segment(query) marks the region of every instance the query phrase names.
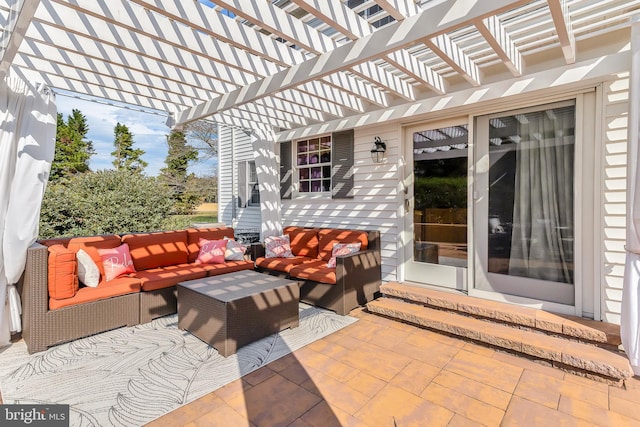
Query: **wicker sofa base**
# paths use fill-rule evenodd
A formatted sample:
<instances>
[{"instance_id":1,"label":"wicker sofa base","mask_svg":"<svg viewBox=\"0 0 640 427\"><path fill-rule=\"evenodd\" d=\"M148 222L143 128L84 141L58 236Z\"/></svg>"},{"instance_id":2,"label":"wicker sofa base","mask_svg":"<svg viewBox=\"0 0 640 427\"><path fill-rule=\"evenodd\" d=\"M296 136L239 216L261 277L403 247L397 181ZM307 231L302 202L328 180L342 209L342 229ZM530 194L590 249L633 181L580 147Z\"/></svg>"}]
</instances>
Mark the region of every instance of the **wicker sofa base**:
<instances>
[{"instance_id":1,"label":"wicker sofa base","mask_svg":"<svg viewBox=\"0 0 640 427\"><path fill-rule=\"evenodd\" d=\"M177 290L175 285L171 287L150 291L144 291L140 293L140 305L139 309L140 317L140 323L146 323L150 322L154 319L168 315L173 314L177 312Z\"/></svg>"}]
</instances>

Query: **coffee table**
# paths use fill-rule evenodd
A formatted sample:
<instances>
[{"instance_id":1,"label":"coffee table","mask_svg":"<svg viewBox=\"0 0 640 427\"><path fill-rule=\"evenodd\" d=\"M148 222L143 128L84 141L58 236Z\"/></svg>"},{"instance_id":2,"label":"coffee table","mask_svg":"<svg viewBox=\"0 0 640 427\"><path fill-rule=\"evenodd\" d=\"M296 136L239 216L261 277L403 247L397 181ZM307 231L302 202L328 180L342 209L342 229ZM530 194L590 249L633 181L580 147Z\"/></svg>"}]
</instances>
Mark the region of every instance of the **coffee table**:
<instances>
[{"instance_id":1,"label":"coffee table","mask_svg":"<svg viewBox=\"0 0 640 427\"><path fill-rule=\"evenodd\" d=\"M299 287L297 282L248 270L235 272L178 283L177 287L178 313L178 325L180 329L186 330L213 347L225 357L235 353L242 346L285 329L299 326Z\"/></svg>"}]
</instances>

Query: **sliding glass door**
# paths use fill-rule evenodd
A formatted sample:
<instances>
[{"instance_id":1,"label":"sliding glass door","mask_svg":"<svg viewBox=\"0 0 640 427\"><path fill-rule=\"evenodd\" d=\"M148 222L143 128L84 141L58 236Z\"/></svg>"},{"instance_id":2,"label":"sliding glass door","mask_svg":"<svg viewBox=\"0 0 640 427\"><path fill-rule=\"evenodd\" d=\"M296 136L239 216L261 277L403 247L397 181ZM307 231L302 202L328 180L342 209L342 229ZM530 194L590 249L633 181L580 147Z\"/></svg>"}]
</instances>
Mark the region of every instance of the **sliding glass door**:
<instances>
[{"instance_id":1,"label":"sliding glass door","mask_svg":"<svg viewBox=\"0 0 640 427\"><path fill-rule=\"evenodd\" d=\"M576 104L571 101L476 118L476 135L474 203L475 236L477 248L475 287L505 294L569 305L575 304L574 276L575 232L575 160Z\"/></svg>"},{"instance_id":2,"label":"sliding glass door","mask_svg":"<svg viewBox=\"0 0 640 427\"><path fill-rule=\"evenodd\" d=\"M467 195L468 181L468 127L466 122L452 122L428 124L406 129L407 147L406 158L411 160L407 165L407 192L405 201L406 235L409 236L405 250L405 279L409 281L465 290L468 259Z\"/></svg>"}]
</instances>

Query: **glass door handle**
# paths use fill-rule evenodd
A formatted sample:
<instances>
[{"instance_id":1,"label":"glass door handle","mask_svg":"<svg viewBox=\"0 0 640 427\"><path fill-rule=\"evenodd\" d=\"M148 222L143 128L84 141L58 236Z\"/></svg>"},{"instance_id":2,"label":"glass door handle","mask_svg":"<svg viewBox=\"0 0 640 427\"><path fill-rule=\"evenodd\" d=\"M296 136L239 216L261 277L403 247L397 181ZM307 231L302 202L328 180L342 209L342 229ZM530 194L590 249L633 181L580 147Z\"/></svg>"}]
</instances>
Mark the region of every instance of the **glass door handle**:
<instances>
[{"instance_id":1,"label":"glass door handle","mask_svg":"<svg viewBox=\"0 0 640 427\"><path fill-rule=\"evenodd\" d=\"M405 199L404 201L404 205L405 213L409 213L410 211L410 201L409 199Z\"/></svg>"}]
</instances>

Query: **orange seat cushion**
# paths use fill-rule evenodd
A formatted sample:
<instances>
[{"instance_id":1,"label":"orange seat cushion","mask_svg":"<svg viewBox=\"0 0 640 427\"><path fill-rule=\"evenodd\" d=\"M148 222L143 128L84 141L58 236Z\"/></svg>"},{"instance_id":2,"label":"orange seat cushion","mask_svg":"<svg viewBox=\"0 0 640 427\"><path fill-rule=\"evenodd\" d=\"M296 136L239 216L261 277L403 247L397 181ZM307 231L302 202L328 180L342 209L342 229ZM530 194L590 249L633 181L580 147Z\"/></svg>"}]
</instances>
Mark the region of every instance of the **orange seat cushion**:
<instances>
[{"instance_id":1,"label":"orange seat cushion","mask_svg":"<svg viewBox=\"0 0 640 427\"><path fill-rule=\"evenodd\" d=\"M77 253L78 249L82 249L89 255L99 268L101 276L101 280L104 280L105 274L101 257L98 252L98 249L112 249L121 245L121 238L116 235L105 235L101 236L77 237L70 240L67 248Z\"/></svg>"},{"instance_id":2,"label":"orange seat cushion","mask_svg":"<svg viewBox=\"0 0 640 427\"><path fill-rule=\"evenodd\" d=\"M293 226L287 227L282 231L290 237L290 244L293 255L313 258L317 258L318 254L318 246L319 242L318 237L318 229L311 229Z\"/></svg>"},{"instance_id":3,"label":"orange seat cushion","mask_svg":"<svg viewBox=\"0 0 640 427\"><path fill-rule=\"evenodd\" d=\"M191 228L186 230L187 234L188 256L188 262L193 262L197 259L200 249L199 240L200 238L208 240L222 240L226 237L232 239L234 238L234 228L221 227L219 228L198 228L200 229Z\"/></svg>"},{"instance_id":4,"label":"orange seat cushion","mask_svg":"<svg viewBox=\"0 0 640 427\"><path fill-rule=\"evenodd\" d=\"M86 287L80 287L74 297L62 300L50 298L48 307L52 310L74 305L87 303L127 294L139 292L140 288L140 280L135 278L121 277L108 282L102 281L96 288Z\"/></svg>"},{"instance_id":5,"label":"orange seat cushion","mask_svg":"<svg viewBox=\"0 0 640 427\"><path fill-rule=\"evenodd\" d=\"M68 299L73 297L78 290L77 262L75 252L66 248L60 244L56 244L48 247L48 290L50 298L57 300Z\"/></svg>"},{"instance_id":6,"label":"orange seat cushion","mask_svg":"<svg viewBox=\"0 0 640 427\"><path fill-rule=\"evenodd\" d=\"M292 258L269 258L261 257L257 258L255 262L256 266L261 268L283 272L287 273L295 266L301 264L305 262L313 261L313 259L306 257L297 256Z\"/></svg>"},{"instance_id":7,"label":"orange seat cushion","mask_svg":"<svg viewBox=\"0 0 640 427\"><path fill-rule=\"evenodd\" d=\"M129 246L130 254L136 270L145 270L187 263L188 261L187 238L187 230L177 230L173 231L133 234L126 235L122 237L122 243L127 243Z\"/></svg>"},{"instance_id":8,"label":"orange seat cushion","mask_svg":"<svg viewBox=\"0 0 640 427\"><path fill-rule=\"evenodd\" d=\"M327 262L323 260L317 260L298 265L290 269L289 273L292 278L304 280L309 280L322 283L331 284L336 284L336 269L327 267Z\"/></svg>"},{"instance_id":9,"label":"orange seat cushion","mask_svg":"<svg viewBox=\"0 0 640 427\"><path fill-rule=\"evenodd\" d=\"M237 271L248 270L254 270L254 265L253 261L241 260L237 261L227 261L223 264L206 264L201 266L207 271L207 276L213 276Z\"/></svg>"},{"instance_id":10,"label":"orange seat cushion","mask_svg":"<svg viewBox=\"0 0 640 427\"><path fill-rule=\"evenodd\" d=\"M333 245L336 243L355 243L360 242L362 251L366 250L368 245L368 233L365 231L330 229L324 229L319 231L319 246L318 259L328 261L332 255Z\"/></svg>"},{"instance_id":11,"label":"orange seat cushion","mask_svg":"<svg viewBox=\"0 0 640 427\"><path fill-rule=\"evenodd\" d=\"M191 263L182 263L177 265L161 267L141 271L137 271L134 276L141 280L143 291L150 291L167 288L175 285L180 282L199 279L207 276L207 271L203 265L198 265Z\"/></svg>"}]
</instances>

